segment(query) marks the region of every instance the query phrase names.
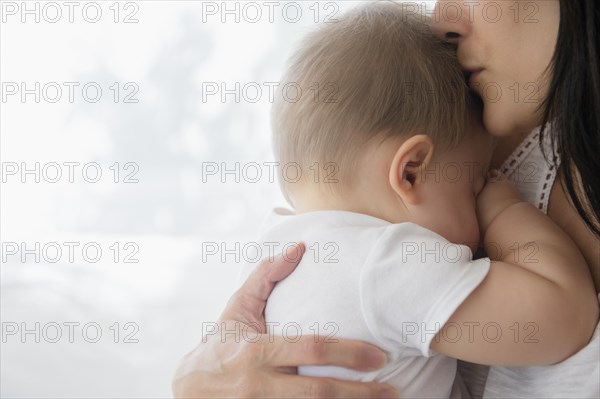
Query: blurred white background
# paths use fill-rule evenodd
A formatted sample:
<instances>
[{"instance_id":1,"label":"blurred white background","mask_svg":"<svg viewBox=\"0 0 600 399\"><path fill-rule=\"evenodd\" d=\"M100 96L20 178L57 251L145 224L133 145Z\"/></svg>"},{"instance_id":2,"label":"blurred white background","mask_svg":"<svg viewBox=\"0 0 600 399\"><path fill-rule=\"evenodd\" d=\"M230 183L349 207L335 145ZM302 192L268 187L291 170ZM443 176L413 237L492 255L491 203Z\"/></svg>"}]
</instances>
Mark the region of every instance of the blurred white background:
<instances>
[{"instance_id":1,"label":"blurred white background","mask_svg":"<svg viewBox=\"0 0 600 399\"><path fill-rule=\"evenodd\" d=\"M257 182L253 170L242 167L272 161L269 121L270 104L269 85L280 80L286 60L304 33L358 3L353 1L251 2L153 1L44 2L1 1L0 50L0 79L2 86L0 109L0 151L3 178L0 193L1 289L1 397L94 397L170 397L170 380L179 358L199 342L203 322L215 320L237 284L237 273L244 259L206 255L206 243L226 243L228 249L253 240L264 214L272 207L286 205L266 166ZM221 175L222 167L234 168L237 162L242 172L238 183L232 174ZM204 173L216 165L219 169L215 175ZM222 98L222 89L234 90ZM418 3L432 10L431 2Z\"/></svg>"}]
</instances>

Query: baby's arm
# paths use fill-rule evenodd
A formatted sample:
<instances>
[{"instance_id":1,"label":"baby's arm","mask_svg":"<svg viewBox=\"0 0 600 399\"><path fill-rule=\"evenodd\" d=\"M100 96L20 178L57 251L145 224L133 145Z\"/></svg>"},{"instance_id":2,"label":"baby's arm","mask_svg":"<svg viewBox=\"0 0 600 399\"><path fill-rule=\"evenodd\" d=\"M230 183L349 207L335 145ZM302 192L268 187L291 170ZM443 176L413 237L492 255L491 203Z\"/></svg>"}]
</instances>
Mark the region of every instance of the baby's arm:
<instances>
[{"instance_id":1,"label":"baby's arm","mask_svg":"<svg viewBox=\"0 0 600 399\"><path fill-rule=\"evenodd\" d=\"M477 363L500 365L528 365L556 363L568 357L584 346L589 341L598 319L598 303L585 260L571 239L549 218L529 204L521 201L512 184L502 178L488 183L478 198L478 217L486 251L490 257L491 264L488 275L458 308L432 342L431 349L449 356ZM457 325L462 333L457 340ZM498 338L496 332L502 332Z\"/></svg>"}]
</instances>

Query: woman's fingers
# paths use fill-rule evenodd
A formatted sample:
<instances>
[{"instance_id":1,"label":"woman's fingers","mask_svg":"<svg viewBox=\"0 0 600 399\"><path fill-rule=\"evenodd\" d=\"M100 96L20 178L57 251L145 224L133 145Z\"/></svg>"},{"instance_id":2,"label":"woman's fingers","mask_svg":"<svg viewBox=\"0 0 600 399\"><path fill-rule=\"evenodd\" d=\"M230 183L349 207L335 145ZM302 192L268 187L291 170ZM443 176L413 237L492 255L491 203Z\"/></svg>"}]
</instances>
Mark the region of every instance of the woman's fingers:
<instances>
[{"instance_id":1,"label":"woman's fingers","mask_svg":"<svg viewBox=\"0 0 600 399\"><path fill-rule=\"evenodd\" d=\"M266 302L276 283L282 280L294 271L296 267L299 263L305 251L305 243L300 243L290 247L283 253L275 257L272 262L267 259L263 260L257 268L249 277L247 283L251 288L250 293L255 295L262 300Z\"/></svg>"},{"instance_id":2,"label":"woman's fingers","mask_svg":"<svg viewBox=\"0 0 600 399\"><path fill-rule=\"evenodd\" d=\"M231 299L221 317L217 327L204 337L199 346L182 360L173 381L173 391L176 398L199 397L278 397L335 398L339 397L354 398L396 397L395 391L386 385L372 382L366 383L341 381L325 378L296 376L291 374L301 365L333 365L363 371L377 370L386 364L386 355L376 347L362 342L342 340L329 343L325 337L305 336L296 342L290 342L283 337L277 337L267 330L263 314L267 299L276 284L293 272L305 250L304 244L299 244L272 261L264 260Z\"/></svg>"},{"instance_id":3,"label":"woman's fingers","mask_svg":"<svg viewBox=\"0 0 600 399\"><path fill-rule=\"evenodd\" d=\"M331 338L308 336L303 336L296 342L290 342L281 337L275 337L266 335L262 337L268 341L261 344L266 364L277 367L312 365L332 365L362 371L370 371L380 369L386 364L387 360L386 354L375 346L360 341L342 340L335 342L328 342Z\"/></svg>"},{"instance_id":4,"label":"woman's fingers","mask_svg":"<svg viewBox=\"0 0 600 399\"><path fill-rule=\"evenodd\" d=\"M294 271L300 261L305 250L304 242L290 247L284 253L280 254L272 259L264 259L256 268L229 301L221 317L222 320L235 320L252 326L259 325L262 327L257 330L262 333L266 332L264 324L264 316L263 314L266 302L276 283L282 280Z\"/></svg>"},{"instance_id":5,"label":"woman's fingers","mask_svg":"<svg viewBox=\"0 0 600 399\"><path fill-rule=\"evenodd\" d=\"M294 398L395 398L399 398L397 391L392 387L388 385L374 382L357 382L345 381L327 378L296 376L282 376L272 381L272 386L268 387L270 392L264 392L264 397L269 397L269 394L278 393L285 393L285 397Z\"/></svg>"}]
</instances>

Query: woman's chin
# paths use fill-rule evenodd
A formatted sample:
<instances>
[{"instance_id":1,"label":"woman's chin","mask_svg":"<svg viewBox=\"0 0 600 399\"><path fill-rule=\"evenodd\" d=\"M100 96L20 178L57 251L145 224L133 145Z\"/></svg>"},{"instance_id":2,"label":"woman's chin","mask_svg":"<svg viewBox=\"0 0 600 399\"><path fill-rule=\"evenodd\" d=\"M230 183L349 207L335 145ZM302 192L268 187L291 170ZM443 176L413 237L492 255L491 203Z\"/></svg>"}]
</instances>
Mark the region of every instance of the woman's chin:
<instances>
[{"instance_id":1,"label":"woman's chin","mask_svg":"<svg viewBox=\"0 0 600 399\"><path fill-rule=\"evenodd\" d=\"M509 136L526 134L530 132L539 125L539 121L533 119L530 112L525 113L522 118L518 118L520 113L514 106L508 107L502 107L499 102L494 104L484 104L483 120L486 130L492 135L500 138Z\"/></svg>"}]
</instances>

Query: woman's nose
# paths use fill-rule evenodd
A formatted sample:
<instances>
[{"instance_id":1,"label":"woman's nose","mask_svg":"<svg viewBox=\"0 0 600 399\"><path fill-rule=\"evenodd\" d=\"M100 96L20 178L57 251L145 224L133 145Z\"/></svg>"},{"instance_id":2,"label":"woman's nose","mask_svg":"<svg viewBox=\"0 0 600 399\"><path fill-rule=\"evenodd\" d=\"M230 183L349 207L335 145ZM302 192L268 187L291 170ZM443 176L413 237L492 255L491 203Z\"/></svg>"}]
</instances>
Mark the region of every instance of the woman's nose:
<instances>
[{"instance_id":1,"label":"woman's nose","mask_svg":"<svg viewBox=\"0 0 600 399\"><path fill-rule=\"evenodd\" d=\"M470 30L470 23L472 17L469 13L471 9L468 5L466 1L457 1L437 0L435 8L431 20L430 27L434 35L440 39L453 44L458 44L459 40L467 35Z\"/></svg>"}]
</instances>

